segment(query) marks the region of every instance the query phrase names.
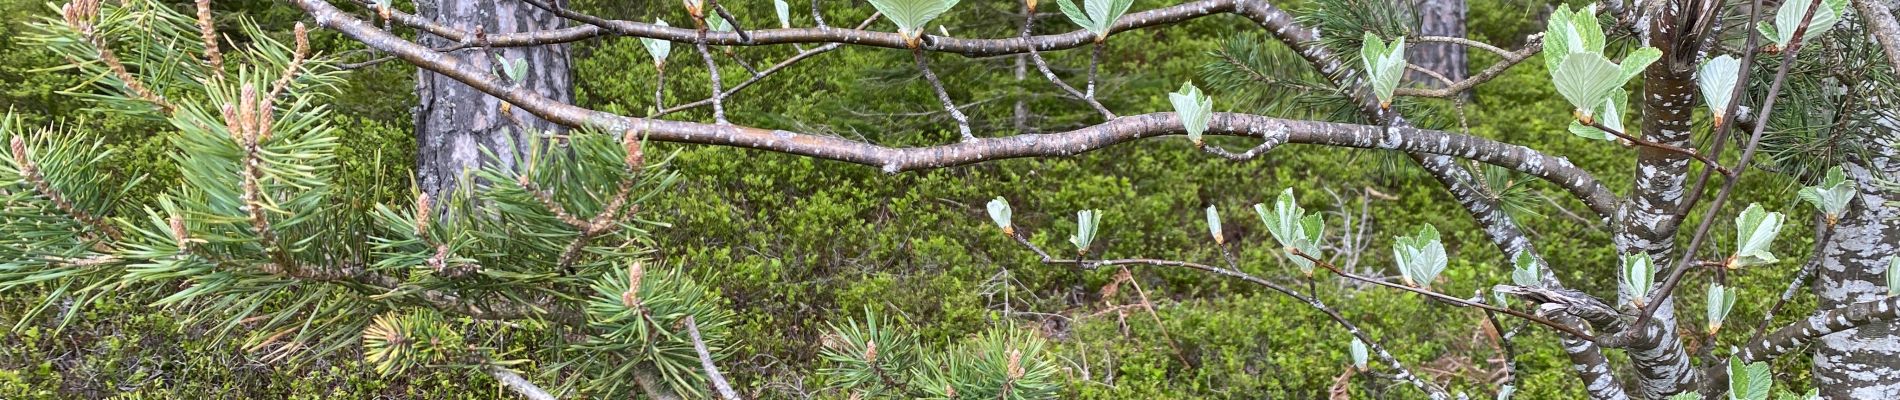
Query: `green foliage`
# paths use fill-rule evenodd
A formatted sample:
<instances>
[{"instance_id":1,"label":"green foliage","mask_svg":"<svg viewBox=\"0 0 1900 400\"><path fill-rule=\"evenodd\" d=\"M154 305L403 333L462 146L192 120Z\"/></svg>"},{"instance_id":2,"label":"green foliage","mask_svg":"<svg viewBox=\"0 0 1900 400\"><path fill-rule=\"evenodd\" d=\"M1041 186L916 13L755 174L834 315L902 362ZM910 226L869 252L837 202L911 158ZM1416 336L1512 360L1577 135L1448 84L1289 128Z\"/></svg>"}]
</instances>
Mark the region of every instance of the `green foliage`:
<instances>
[{"instance_id":1,"label":"green foliage","mask_svg":"<svg viewBox=\"0 0 1900 400\"><path fill-rule=\"evenodd\" d=\"M1394 258L1400 269L1406 285L1428 290L1447 266L1448 261L1444 246L1439 238L1439 234L1435 227L1426 224L1416 235L1398 237L1393 247Z\"/></svg>"},{"instance_id":2,"label":"green foliage","mask_svg":"<svg viewBox=\"0 0 1900 400\"><path fill-rule=\"evenodd\" d=\"M1720 125L1725 118L1725 114L1734 97L1734 90L1738 83L1740 66L1740 61L1729 55L1722 55L1705 61L1700 67L1696 76L1697 83L1716 125Z\"/></svg>"},{"instance_id":3,"label":"green foliage","mask_svg":"<svg viewBox=\"0 0 1900 400\"><path fill-rule=\"evenodd\" d=\"M601 331L586 343L576 346L580 353L571 366L587 374L588 386L599 389L605 397L624 397L633 393L635 366L649 366L658 370L661 376L675 390L698 397L705 396L701 363L684 324L685 319L693 318L705 344L713 354L722 354L728 346L729 326L734 319L732 312L721 308L721 301L713 290L699 284L676 269L648 272L643 263L635 261L625 269L601 275L592 285L593 292L586 302L588 325ZM557 370L569 366L556 365Z\"/></svg>"},{"instance_id":4,"label":"green foliage","mask_svg":"<svg viewBox=\"0 0 1900 400\"><path fill-rule=\"evenodd\" d=\"M1088 253L1091 245L1094 241L1100 228L1103 215L1102 210L1082 210L1077 212L1077 228L1075 233L1071 235L1069 241L1076 247L1078 255L1084 255Z\"/></svg>"},{"instance_id":5,"label":"green foliage","mask_svg":"<svg viewBox=\"0 0 1900 400\"><path fill-rule=\"evenodd\" d=\"M1362 67L1369 79L1369 85L1380 102L1382 108L1389 108L1394 98L1393 94L1406 70L1405 47L1405 37L1397 37L1390 45L1372 32L1365 32L1360 51Z\"/></svg>"},{"instance_id":6,"label":"green foliage","mask_svg":"<svg viewBox=\"0 0 1900 400\"><path fill-rule=\"evenodd\" d=\"M1756 28L1765 37L1770 39L1778 47L1785 48L1791 43L1804 18L1809 18L1808 25L1802 37L1805 43L1828 32L1845 14L1848 4L1848 0L1819 0L1817 1L1791 1L1783 2L1776 12L1772 25L1766 20L1758 21ZM1813 17L1807 17L1811 7L1818 2L1824 7L1813 10Z\"/></svg>"},{"instance_id":7,"label":"green foliage","mask_svg":"<svg viewBox=\"0 0 1900 400\"><path fill-rule=\"evenodd\" d=\"M1855 183L1846 179L1844 171L1841 166L1834 166L1827 170L1826 174L1818 185L1804 187L1796 193L1799 197L1813 206L1824 215L1829 225L1836 223L1841 215L1846 211L1857 190Z\"/></svg>"},{"instance_id":8,"label":"green foliage","mask_svg":"<svg viewBox=\"0 0 1900 400\"><path fill-rule=\"evenodd\" d=\"M829 365L818 372L831 383L831 389L847 393L853 398L919 398L942 399L965 398L1037 399L1052 398L1060 388L1057 365L1040 336L1011 329L993 329L939 351L926 348L912 334L893 328L891 324L867 309L864 319L833 327L821 356Z\"/></svg>"},{"instance_id":9,"label":"green foliage","mask_svg":"<svg viewBox=\"0 0 1900 400\"><path fill-rule=\"evenodd\" d=\"M650 56L652 57L657 68L663 68L665 63L666 58L670 55L672 42L660 39L644 38L639 38L640 42ZM656 18L654 23L658 26L665 27L670 26L665 20Z\"/></svg>"},{"instance_id":10,"label":"green foliage","mask_svg":"<svg viewBox=\"0 0 1900 400\"><path fill-rule=\"evenodd\" d=\"M1075 24L1094 34L1097 42L1105 40L1116 21L1125 14L1132 4L1134 0L1083 0L1083 7L1077 7L1074 0L1060 0L1058 4L1062 12Z\"/></svg>"},{"instance_id":11,"label":"green foliage","mask_svg":"<svg viewBox=\"0 0 1900 400\"><path fill-rule=\"evenodd\" d=\"M1174 107L1176 114L1182 122L1189 138L1197 146L1204 144L1203 133L1207 128L1211 118L1213 110L1211 98L1205 95L1191 82L1184 82L1178 91L1169 94L1169 101Z\"/></svg>"},{"instance_id":12,"label":"green foliage","mask_svg":"<svg viewBox=\"0 0 1900 400\"><path fill-rule=\"evenodd\" d=\"M1311 276L1314 266L1313 261L1299 255L1303 253L1308 257L1319 257L1318 241L1323 239L1324 229L1323 217L1317 213L1309 214L1299 206L1293 194L1293 188L1286 188L1276 199L1270 212L1264 204L1255 204L1254 209L1276 241L1282 245L1287 256L1304 274Z\"/></svg>"},{"instance_id":13,"label":"green foliage","mask_svg":"<svg viewBox=\"0 0 1900 400\"><path fill-rule=\"evenodd\" d=\"M1647 300L1647 295L1653 286L1656 271L1653 260L1648 253L1638 253L1623 256L1622 284L1630 290L1630 302L1637 307L1645 307Z\"/></svg>"},{"instance_id":14,"label":"green foliage","mask_svg":"<svg viewBox=\"0 0 1900 400\"><path fill-rule=\"evenodd\" d=\"M916 46L917 39L923 32L926 25L956 5L959 0L871 0L872 5L885 17L898 27L898 33L906 38L910 42L912 47Z\"/></svg>"},{"instance_id":15,"label":"green foliage","mask_svg":"<svg viewBox=\"0 0 1900 400\"><path fill-rule=\"evenodd\" d=\"M1728 359L1729 379L1729 400L1766 400L1773 385L1773 377L1767 364L1762 362L1743 364L1739 358L1732 356Z\"/></svg>"},{"instance_id":16,"label":"green foliage","mask_svg":"<svg viewBox=\"0 0 1900 400\"><path fill-rule=\"evenodd\" d=\"M1735 220L1737 232L1737 250L1728 262L1728 267L1732 268L1773 263L1779 261L1771 252L1770 246L1778 234L1785 219L1784 215L1778 212L1767 212L1758 204L1751 203Z\"/></svg>"},{"instance_id":17,"label":"green foliage","mask_svg":"<svg viewBox=\"0 0 1900 400\"><path fill-rule=\"evenodd\" d=\"M1708 331L1712 335L1719 331L1724 321L1734 306L1738 296L1736 291L1718 283L1711 283L1706 295L1706 312Z\"/></svg>"}]
</instances>

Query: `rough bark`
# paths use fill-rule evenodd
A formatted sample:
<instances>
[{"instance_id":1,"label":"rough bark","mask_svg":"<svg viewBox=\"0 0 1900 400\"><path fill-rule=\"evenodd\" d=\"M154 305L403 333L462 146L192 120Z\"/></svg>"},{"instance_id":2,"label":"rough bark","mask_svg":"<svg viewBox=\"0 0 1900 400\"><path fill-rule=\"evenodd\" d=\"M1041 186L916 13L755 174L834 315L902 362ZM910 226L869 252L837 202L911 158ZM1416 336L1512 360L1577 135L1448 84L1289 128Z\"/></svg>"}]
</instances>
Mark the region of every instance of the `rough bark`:
<instances>
[{"instance_id":1,"label":"rough bark","mask_svg":"<svg viewBox=\"0 0 1900 400\"><path fill-rule=\"evenodd\" d=\"M1863 158L1851 160L1845 167L1848 177L1858 183L1859 194L1836 226L1831 240L1822 250L1823 257L1811 290L1817 295L1820 309L1825 310L1885 298L1888 293L1885 277L1888 262L1900 252L1900 207L1891 202L1900 201L1900 190L1875 183L1880 179L1900 176L1900 150L1895 147L1895 133L1890 129L1881 129ZM1813 377L1824 398L1900 398L1900 327L1892 320L1883 320L1822 337L1815 346Z\"/></svg>"},{"instance_id":2,"label":"rough bark","mask_svg":"<svg viewBox=\"0 0 1900 400\"><path fill-rule=\"evenodd\" d=\"M1691 159L1686 155L1641 145L1637 149L1638 157L1633 191L1620 216L1622 220L1613 241L1621 254L1648 253L1659 267L1674 264L1674 239L1679 227L1678 215L1684 198ZM1644 72L1642 138L1649 141L1684 148L1692 147L1692 116L1697 100L1692 68L1685 68L1678 61L1679 42L1698 40L1683 32L1681 9L1690 6L1681 0L1663 8L1650 23L1648 44L1663 51L1662 58L1648 67ZM1697 377L1679 337L1672 299L1664 299L1649 322L1636 333L1637 340L1629 345L1629 354L1636 371L1635 397L1657 399L1692 389ZM1619 284L1619 303L1629 302L1632 288ZM1665 267L1659 274L1668 274Z\"/></svg>"},{"instance_id":3,"label":"rough bark","mask_svg":"<svg viewBox=\"0 0 1900 400\"><path fill-rule=\"evenodd\" d=\"M419 102L414 113L418 146L417 161L417 181L421 190L436 198L444 198L471 169L490 165L512 170L516 158L535 134L559 134L567 129L524 111L505 108L503 101L456 80L425 68L418 68L417 84ZM437 0L417 2L418 17L465 33L456 39L430 34L420 34L419 43L434 48L449 48L470 37L490 34L545 31L563 28L563 20L554 14L515 0ZM470 48L444 55L496 75L505 75L495 59L526 60L528 67L522 82L508 82L557 101L572 102L569 52L565 44L543 46L489 49Z\"/></svg>"},{"instance_id":4,"label":"rough bark","mask_svg":"<svg viewBox=\"0 0 1900 400\"><path fill-rule=\"evenodd\" d=\"M1465 37L1466 31L1465 23L1468 7L1465 0L1417 0L1415 10L1419 22L1417 34L1431 36ZM1410 45L1407 50L1407 59L1425 69L1436 72L1454 82L1461 81L1469 76L1465 46L1451 43L1433 42ZM1415 71L1408 71L1407 82L1415 82L1434 87L1443 87L1443 83L1434 78Z\"/></svg>"}]
</instances>

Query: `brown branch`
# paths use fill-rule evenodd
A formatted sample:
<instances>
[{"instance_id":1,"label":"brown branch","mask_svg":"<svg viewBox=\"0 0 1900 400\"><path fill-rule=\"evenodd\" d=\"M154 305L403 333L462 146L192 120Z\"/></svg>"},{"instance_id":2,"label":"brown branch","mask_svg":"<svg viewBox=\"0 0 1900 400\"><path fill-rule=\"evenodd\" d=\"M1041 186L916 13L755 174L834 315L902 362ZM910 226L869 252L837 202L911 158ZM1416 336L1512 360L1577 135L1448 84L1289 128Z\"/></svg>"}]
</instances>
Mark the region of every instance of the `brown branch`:
<instances>
[{"instance_id":1,"label":"brown branch","mask_svg":"<svg viewBox=\"0 0 1900 400\"><path fill-rule=\"evenodd\" d=\"M705 28L706 22L702 19L697 21L699 26L694 44L696 50L700 55L708 71L710 83L712 111L715 123L719 125L727 125L723 101L726 95L723 90L721 78L717 64L710 53L706 39L709 30Z\"/></svg>"},{"instance_id":2,"label":"brown branch","mask_svg":"<svg viewBox=\"0 0 1900 400\"><path fill-rule=\"evenodd\" d=\"M691 29L660 26L644 22L606 19L575 12L569 9L548 7L540 0L523 0L529 4L553 11L559 16L587 24L582 26L542 31L492 34L486 36L485 45L493 47L520 47L570 42L611 35L659 39L685 43L697 42L696 33ZM841 43L906 50L911 48L898 33L827 27L751 30L742 35L737 32L712 32L705 37L708 44L726 46L757 46L783 44ZM1041 51L1072 49L1093 43L1097 37L1085 29L1060 34L1000 39L974 39L927 36L919 47L930 52L954 53L970 57L985 57L1023 53L1032 48ZM1246 0L1200 0L1168 7L1127 14L1109 29L1110 34L1175 23L1206 16L1232 12ZM466 34L424 19L399 12L392 12L392 21L454 40L460 40Z\"/></svg>"},{"instance_id":3,"label":"brown branch","mask_svg":"<svg viewBox=\"0 0 1900 400\"><path fill-rule=\"evenodd\" d=\"M998 159L1074 155L1130 140L1180 133L1183 127L1171 112L1127 117L1064 133L1019 135L971 140L953 144L919 148L894 148L834 137L809 135L786 131L628 117L582 108L550 99L525 88L506 85L478 69L456 59L433 56L433 51L395 36L344 13L321 0L292 0L326 27L337 30L378 50L386 51L420 67L443 74L561 125L618 131L639 130L655 140L745 147L878 166L889 172L948 167ZM1401 150L1472 158L1539 176L1565 187L1603 215L1614 215L1615 195L1588 173L1561 158L1549 156L1524 147L1440 131L1287 120L1240 114L1218 113L1211 122L1208 134L1262 137L1285 134L1289 142Z\"/></svg>"},{"instance_id":4,"label":"brown branch","mask_svg":"<svg viewBox=\"0 0 1900 400\"><path fill-rule=\"evenodd\" d=\"M938 99L943 105L957 125L962 141L971 141L976 139L971 130L968 117L963 114L948 94L942 83L928 66L926 57L921 49L912 49L912 53L918 68Z\"/></svg>"},{"instance_id":5,"label":"brown branch","mask_svg":"<svg viewBox=\"0 0 1900 400\"><path fill-rule=\"evenodd\" d=\"M830 43L824 45L804 50L774 65L759 71L746 80L724 91L728 95L734 94L763 80L774 74L799 63L814 56L834 50L844 45L840 43ZM710 105L713 99L708 98L672 107L659 110L646 118L655 118L685 110ZM859 30L876 21L880 14L875 13L858 25ZM660 80L660 88L656 88L656 99L660 96L659 92L663 89L663 68L655 78ZM664 100L655 100L657 104L661 104Z\"/></svg>"},{"instance_id":6,"label":"brown branch","mask_svg":"<svg viewBox=\"0 0 1900 400\"><path fill-rule=\"evenodd\" d=\"M1055 75L1041 55L1040 51L1031 45L1027 53L1039 71L1060 89L1072 96L1084 102L1103 115L1105 121L1117 118L1115 114L1104 106L1100 102L1071 86ZM1019 37L1028 40L1035 21L1035 10L1031 8L1020 31Z\"/></svg>"},{"instance_id":7,"label":"brown branch","mask_svg":"<svg viewBox=\"0 0 1900 400\"><path fill-rule=\"evenodd\" d=\"M1881 46L1889 62L1889 67L1900 73L1900 22L1896 21L1894 14L1884 1L1876 0L1852 0L1853 4L1866 24L1867 29L1873 32L1873 35Z\"/></svg>"},{"instance_id":8,"label":"brown branch","mask_svg":"<svg viewBox=\"0 0 1900 400\"><path fill-rule=\"evenodd\" d=\"M1345 271L1325 260L1317 258L1300 250L1288 247L1290 254L1306 259L1340 276L1359 281L1385 287L1418 294L1442 302L1456 306L1481 309L1490 312L1497 312L1545 325L1571 336L1586 340L1592 340L1592 336L1573 327L1516 310L1494 306L1432 291L1394 283L1362 276Z\"/></svg>"},{"instance_id":9,"label":"brown branch","mask_svg":"<svg viewBox=\"0 0 1900 400\"><path fill-rule=\"evenodd\" d=\"M1721 165L1719 161L1690 149L1664 143L1660 143L1631 135L1616 129L1603 125L1601 121L1590 121L1584 125L1610 134L1635 145L1654 148L1691 157L1726 176L1733 176L1734 172Z\"/></svg>"},{"instance_id":10,"label":"brown branch","mask_svg":"<svg viewBox=\"0 0 1900 400\"><path fill-rule=\"evenodd\" d=\"M1528 42L1523 49L1508 53L1500 53L1503 59L1479 73L1441 88L1431 89L1409 88L1398 88L1393 94L1400 96L1443 98L1454 97L1483 83L1488 82L1500 76L1511 68L1531 58L1542 50L1542 41L1538 40L1539 34L1528 38Z\"/></svg>"}]
</instances>

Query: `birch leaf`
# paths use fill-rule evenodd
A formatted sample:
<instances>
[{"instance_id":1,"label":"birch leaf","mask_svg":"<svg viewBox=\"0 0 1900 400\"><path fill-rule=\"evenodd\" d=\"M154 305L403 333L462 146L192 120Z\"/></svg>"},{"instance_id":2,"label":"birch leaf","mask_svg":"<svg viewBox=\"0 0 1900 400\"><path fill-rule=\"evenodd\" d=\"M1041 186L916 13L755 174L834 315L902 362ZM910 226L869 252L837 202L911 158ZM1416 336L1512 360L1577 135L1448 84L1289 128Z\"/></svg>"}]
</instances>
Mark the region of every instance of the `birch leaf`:
<instances>
[{"instance_id":1,"label":"birch leaf","mask_svg":"<svg viewBox=\"0 0 1900 400\"><path fill-rule=\"evenodd\" d=\"M1217 244L1224 244L1224 236L1222 230L1221 220L1217 210L1216 206L1210 205L1205 209L1207 223L1210 235Z\"/></svg>"},{"instance_id":2,"label":"birch leaf","mask_svg":"<svg viewBox=\"0 0 1900 400\"><path fill-rule=\"evenodd\" d=\"M1362 371L1367 370L1369 355L1368 346L1362 341L1355 336L1350 345L1350 353L1354 367Z\"/></svg>"},{"instance_id":3,"label":"birch leaf","mask_svg":"<svg viewBox=\"0 0 1900 400\"><path fill-rule=\"evenodd\" d=\"M1770 246L1785 220L1784 216L1778 212L1768 212L1761 208L1759 204L1752 203L1736 218L1738 249L1728 267L1732 268L1771 263L1779 261L1770 251Z\"/></svg>"},{"instance_id":4,"label":"birch leaf","mask_svg":"<svg viewBox=\"0 0 1900 400\"><path fill-rule=\"evenodd\" d=\"M1389 107L1393 99L1393 95L1405 71L1406 62L1404 54L1405 41L1403 37L1397 38L1389 45L1376 35L1367 31L1363 36L1361 53L1362 65L1368 77L1370 86L1383 107Z\"/></svg>"},{"instance_id":5,"label":"birch leaf","mask_svg":"<svg viewBox=\"0 0 1900 400\"><path fill-rule=\"evenodd\" d=\"M1195 145L1199 146L1203 144L1203 135L1211 119L1212 111L1211 98L1203 94L1201 90L1190 82L1185 82L1178 92L1168 94L1169 98L1184 126L1189 138Z\"/></svg>"},{"instance_id":6,"label":"birch leaf","mask_svg":"<svg viewBox=\"0 0 1900 400\"><path fill-rule=\"evenodd\" d=\"M1102 215L1101 210L1083 210L1077 212L1078 225L1077 232L1070 239L1071 243L1076 246L1078 254L1086 254L1096 236L1100 226Z\"/></svg>"},{"instance_id":7,"label":"birch leaf","mask_svg":"<svg viewBox=\"0 0 1900 400\"><path fill-rule=\"evenodd\" d=\"M1648 253L1639 253L1622 257L1624 266L1622 279L1624 284L1631 288L1631 302L1638 307L1646 305L1646 297L1653 283L1655 273L1653 261Z\"/></svg>"},{"instance_id":8,"label":"birch leaf","mask_svg":"<svg viewBox=\"0 0 1900 400\"><path fill-rule=\"evenodd\" d=\"M639 38L640 41L647 51L653 58L656 65L663 65L670 52L672 43L666 40L649 38ZM662 19L656 19L655 24L662 27L666 27L670 26L667 22Z\"/></svg>"},{"instance_id":9,"label":"birch leaf","mask_svg":"<svg viewBox=\"0 0 1900 400\"><path fill-rule=\"evenodd\" d=\"M1656 61L1661 58L1661 51L1653 47L1642 47L1632 51L1624 57L1619 66L1622 73L1621 78L1618 82L1618 86L1641 74L1645 68Z\"/></svg>"},{"instance_id":10,"label":"birch leaf","mask_svg":"<svg viewBox=\"0 0 1900 400\"><path fill-rule=\"evenodd\" d=\"M1731 355L1729 362L1730 385L1729 398L1733 400L1764 400L1768 397L1772 384L1772 376L1768 364L1761 362L1743 364L1738 357Z\"/></svg>"},{"instance_id":11,"label":"birch leaf","mask_svg":"<svg viewBox=\"0 0 1900 400\"><path fill-rule=\"evenodd\" d=\"M1406 237L1399 237L1394 247L1395 258L1399 263L1403 278L1408 285L1428 290L1435 279L1446 267L1448 260L1444 247L1434 226L1426 225L1417 235Z\"/></svg>"},{"instance_id":12,"label":"birch leaf","mask_svg":"<svg viewBox=\"0 0 1900 400\"><path fill-rule=\"evenodd\" d=\"M1815 186L1804 187L1797 193L1798 197L1808 202L1824 214L1829 224L1834 224L1845 211L1852 199L1857 189L1854 182L1849 181L1845 178L1844 171L1840 166L1835 166L1829 169L1825 177L1819 185Z\"/></svg>"},{"instance_id":13,"label":"birch leaf","mask_svg":"<svg viewBox=\"0 0 1900 400\"><path fill-rule=\"evenodd\" d=\"M1544 39L1544 53L1548 71L1555 71L1571 54L1584 53L1602 55L1604 48L1605 38L1595 14L1594 5L1573 11L1568 5L1560 5L1547 21L1547 30Z\"/></svg>"},{"instance_id":14,"label":"birch leaf","mask_svg":"<svg viewBox=\"0 0 1900 400\"><path fill-rule=\"evenodd\" d=\"M1007 200L999 196L987 203L988 214L1000 229L1009 232L1012 230L1012 210Z\"/></svg>"},{"instance_id":15,"label":"birch leaf","mask_svg":"<svg viewBox=\"0 0 1900 400\"><path fill-rule=\"evenodd\" d=\"M1737 294L1735 289L1728 288L1720 284L1712 283L1706 294L1706 314L1708 322L1708 330L1711 335L1720 330L1726 317L1731 311L1737 299Z\"/></svg>"},{"instance_id":16,"label":"birch leaf","mask_svg":"<svg viewBox=\"0 0 1900 400\"><path fill-rule=\"evenodd\" d=\"M1890 296L1900 295L1900 256L1891 257L1886 273L1888 290Z\"/></svg>"},{"instance_id":17,"label":"birch leaf","mask_svg":"<svg viewBox=\"0 0 1900 400\"><path fill-rule=\"evenodd\" d=\"M1281 244L1290 260L1304 273L1310 275L1314 266L1312 261L1294 254L1293 249L1317 257L1318 251L1316 240L1323 234L1323 222L1319 214L1305 215L1305 210L1298 206L1291 188L1286 188L1276 200L1271 210L1264 204L1255 204L1254 209L1276 241Z\"/></svg>"},{"instance_id":18,"label":"birch leaf","mask_svg":"<svg viewBox=\"0 0 1900 400\"><path fill-rule=\"evenodd\" d=\"M957 4L959 0L870 0L874 8L898 27L898 33L907 39L915 39L919 37L929 22L937 18Z\"/></svg>"},{"instance_id":19,"label":"birch leaf","mask_svg":"<svg viewBox=\"0 0 1900 400\"><path fill-rule=\"evenodd\" d=\"M1521 252L1514 259L1514 269L1512 273L1512 277L1513 283L1519 286L1540 286L1542 275L1541 268L1537 263L1534 257L1527 252Z\"/></svg>"},{"instance_id":20,"label":"birch leaf","mask_svg":"<svg viewBox=\"0 0 1900 400\"><path fill-rule=\"evenodd\" d=\"M1083 0L1083 4L1080 9L1075 5L1073 0L1061 0L1058 4L1063 13L1075 24L1094 34L1098 41L1106 37L1115 23L1132 5L1133 0Z\"/></svg>"},{"instance_id":21,"label":"birch leaf","mask_svg":"<svg viewBox=\"0 0 1900 400\"><path fill-rule=\"evenodd\" d=\"M1730 55L1722 55L1706 61L1700 68L1696 77L1699 88L1704 97L1716 124L1719 125L1726 118L1725 113L1733 97L1734 90L1738 82L1740 65L1740 61Z\"/></svg>"},{"instance_id":22,"label":"birch leaf","mask_svg":"<svg viewBox=\"0 0 1900 400\"><path fill-rule=\"evenodd\" d=\"M1566 58L1558 68L1552 71L1552 78L1558 92L1576 108L1584 111L1586 116L1593 115L1595 111L1610 95L1612 90L1619 88L1625 82L1617 79L1622 73L1619 67L1600 55L1589 53L1576 53Z\"/></svg>"},{"instance_id":23,"label":"birch leaf","mask_svg":"<svg viewBox=\"0 0 1900 400\"><path fill-rule=\"evenodd\" d=\"M774 0L774 3L776 14L781 24L781 28L790 29L790 10L789 5L786 0Z\"/></svg>"}]
</instances>

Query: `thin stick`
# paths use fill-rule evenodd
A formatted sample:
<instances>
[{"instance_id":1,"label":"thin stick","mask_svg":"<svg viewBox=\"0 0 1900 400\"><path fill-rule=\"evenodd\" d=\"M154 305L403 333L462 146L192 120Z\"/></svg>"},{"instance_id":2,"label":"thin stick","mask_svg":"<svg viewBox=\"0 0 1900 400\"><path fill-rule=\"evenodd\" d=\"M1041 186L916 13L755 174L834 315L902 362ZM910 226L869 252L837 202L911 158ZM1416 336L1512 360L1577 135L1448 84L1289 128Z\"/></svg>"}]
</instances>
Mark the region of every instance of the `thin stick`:
<instances>
[{"instance_id":1,"label":"thin stick","mask_svg":"<svg viewBox=\"0 0 1900 400\"><path fill-rule=\"evenodd\" d=\"M687 331L707 377L724 400L739 400L740 398L717 368L706 344L702 339L700 331L693 316L687 315L684 320Z\"/></svg>"},{"instance_id":2,"label":"thin stick","mask_svg":"<svg viewBox=\"0 0 1900 400\"><path fill-rule=\"evenodd\" d=\"M913 48L912 53L918 67L922 72L923 76L934 91L937 97L958 125L958 129L963 140L968 141L975 140L969 124L968 119L951 99L936 75L929 69L926 56L921 48Z\"/></svg>"}]
</instances>

